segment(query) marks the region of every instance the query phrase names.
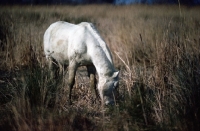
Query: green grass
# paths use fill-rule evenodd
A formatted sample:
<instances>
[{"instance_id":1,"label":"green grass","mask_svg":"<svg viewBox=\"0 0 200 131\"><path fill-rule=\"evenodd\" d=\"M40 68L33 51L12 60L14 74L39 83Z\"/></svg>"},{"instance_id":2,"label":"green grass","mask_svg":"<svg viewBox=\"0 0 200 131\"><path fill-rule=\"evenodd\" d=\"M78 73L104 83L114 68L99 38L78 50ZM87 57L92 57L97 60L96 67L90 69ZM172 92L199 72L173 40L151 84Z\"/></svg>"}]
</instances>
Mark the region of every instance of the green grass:
<instances>
[{"instance_id":1,"label":"green grass","mask_svg":"<svg viewBox=\"0 0 200 131\"><path fill-rule=\"evenodd\" d=\"M131 6L93 5L85 5L82 6L2 6L0 10L0 117L0 130L114 130L199 130L200 116L200 62L200 26L199 7L187 7L181 6L181 16L179 6L153 6L137 5ZM59 20L64 20L75 24L84 21L93 22L108 45L113 55L115 65L120 71L120 81L118 101L115 107L102 108L99 99L96 99L94 93L89 87L89 80L85 72L85 68L80 68L77 73L76 80L72 95L73 104L69 107L68 103L68 88L65 84L67 77L60 76L56 81L49 78L49 73L43 51L43 34L50 24Z\"/></svg>"}]
</instances>

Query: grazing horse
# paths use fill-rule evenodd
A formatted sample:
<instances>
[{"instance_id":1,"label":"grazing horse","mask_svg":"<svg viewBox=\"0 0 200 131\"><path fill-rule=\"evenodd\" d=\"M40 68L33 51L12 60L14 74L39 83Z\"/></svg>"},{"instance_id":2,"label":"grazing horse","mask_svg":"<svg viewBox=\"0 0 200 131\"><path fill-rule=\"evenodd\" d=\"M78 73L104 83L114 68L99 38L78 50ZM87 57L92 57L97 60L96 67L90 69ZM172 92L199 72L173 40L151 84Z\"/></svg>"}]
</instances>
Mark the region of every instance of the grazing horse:
<instances>
[{"instance_id":1,"label":"grazing horse","mask_svg":"<svg viewBox=\"0 0 200 131\"><path fill-rule=\"evenodd\" d=\"M99 77L98 84L98 89L102 102L107 105L114 104L114 93L117 86L118 88L118 79L119 71L116 71L114 67L112 57L110 52L106 44L100 36L92 23L83 22L77 25L62 21L58 21L50 25L46 31L44 35L44 51L47 58L49 62L49 66L51 70L55 69L56 63L62 65L68 66L68 85L70 89L69 96L69 101L71 104L71 93L73 86L75 82L75 77L76 71L79 66L86 66L87 68L88 74L90 78L90 85L96 89L95 76L96 71Z\"/></svg>"}]
</instances>

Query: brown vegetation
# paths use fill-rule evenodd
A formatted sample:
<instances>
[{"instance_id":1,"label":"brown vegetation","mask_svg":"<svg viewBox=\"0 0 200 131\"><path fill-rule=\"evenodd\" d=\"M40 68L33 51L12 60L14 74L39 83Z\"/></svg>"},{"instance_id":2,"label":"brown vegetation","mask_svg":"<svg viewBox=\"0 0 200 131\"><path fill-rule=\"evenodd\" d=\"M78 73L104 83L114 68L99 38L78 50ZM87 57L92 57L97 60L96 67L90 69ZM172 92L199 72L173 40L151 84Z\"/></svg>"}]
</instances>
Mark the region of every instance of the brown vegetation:
<instances>
[{"instance_id":1,"label":"brown vegetation","mask_svg":"<svg viewBox=\"0 0 200 131\"><path fill-rule=\"evenodd\" d=\"M91 5L83 6L12 6L0 7L0 130L97 130L200 130L200 33L200 19L198 7L187 7L169 6L147 6L137 5L133 6ZM45 60L42 41L44 32L50 24L61 19L75 24L84 21L88 21L94 23L111 50L116 67L120 70L120 82L118 99L115 107L102 108L99 100L95 98L94 92L89 87L89 80L84 71L85 68L80 68L77 74L75 87L73 91L73 106L67 106L68 88L64 85L65 77L61 76L56 80L53 81L49 79L49 73Z\"/></svg>"}]
</instances>

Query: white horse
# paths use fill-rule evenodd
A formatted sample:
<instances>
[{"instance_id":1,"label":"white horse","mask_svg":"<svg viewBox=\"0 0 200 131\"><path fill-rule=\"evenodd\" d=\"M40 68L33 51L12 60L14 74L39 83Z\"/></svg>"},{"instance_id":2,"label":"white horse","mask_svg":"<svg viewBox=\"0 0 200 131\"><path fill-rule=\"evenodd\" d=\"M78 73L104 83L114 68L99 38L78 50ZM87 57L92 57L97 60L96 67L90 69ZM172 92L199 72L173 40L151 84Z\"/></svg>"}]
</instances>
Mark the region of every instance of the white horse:
<instances>
[{"instance_id":1,"label":"white horse","mask_svg":"<svg viewBox=\"0 0 200 131\"><path fill-rule=\"evenodd\" d=\"M58 21L50 25L50 26L46 31L44 35L44 50L47 60L48 58L50 69L53 70L56 65L55 63L68 66L69 77L68 78L68 85L70 88L69 97L69 101L71 104L71 93L73 86L75 82L75 75L76 71L79 66L87 66L88 74L90 78L91 86L96 87L95 74L96 70L99 77L98 85L98 89L102 102L106 104L106 105L110 104L114 104L114 93L117 86L118 88L118 77L119 71L116 71L114 67L111 54L105 42L104 42L95 28L93 24L85 22L76 25L62 21Z\"/></svg>"}]
</instances>

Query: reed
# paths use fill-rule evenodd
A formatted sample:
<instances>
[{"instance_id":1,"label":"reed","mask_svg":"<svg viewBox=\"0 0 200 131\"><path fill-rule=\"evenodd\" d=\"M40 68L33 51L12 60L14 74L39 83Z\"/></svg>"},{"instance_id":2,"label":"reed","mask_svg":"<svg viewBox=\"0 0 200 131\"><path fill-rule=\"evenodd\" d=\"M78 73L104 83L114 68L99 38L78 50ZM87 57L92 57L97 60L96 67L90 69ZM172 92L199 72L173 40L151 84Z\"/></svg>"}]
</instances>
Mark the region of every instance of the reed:
<instances>
[{"instance_id":1,"label":"reed","mask_svg":"<svg viewBox=\"0 0 200 131\"><path fill-rule=\"evenodd\" d=\"M124 6L102 5L86 5L82 6L1 6L0 15L0 117L0 130L185 130L200 130L200 113L199 109L200 105L200 83L199 79L200 75L200 26L199 7L170 6L166 5L152 6L140 5ZM111 50L115 64L120 71L120 83L116 100L116 106L103 108L101 106L100 100L96 98L94 93L89 87L89 81L84 67L80 68L77 73L75 86L72 94L73 100L72 106L67 105L68 88L65 83L67 77L63 74L53 81L49 77L49 73L43 51L43 34L50 24L59 20L63 20L74 23L78 23L84 21L88 21L94 23Z\"/></svg>"}]
</instances>

